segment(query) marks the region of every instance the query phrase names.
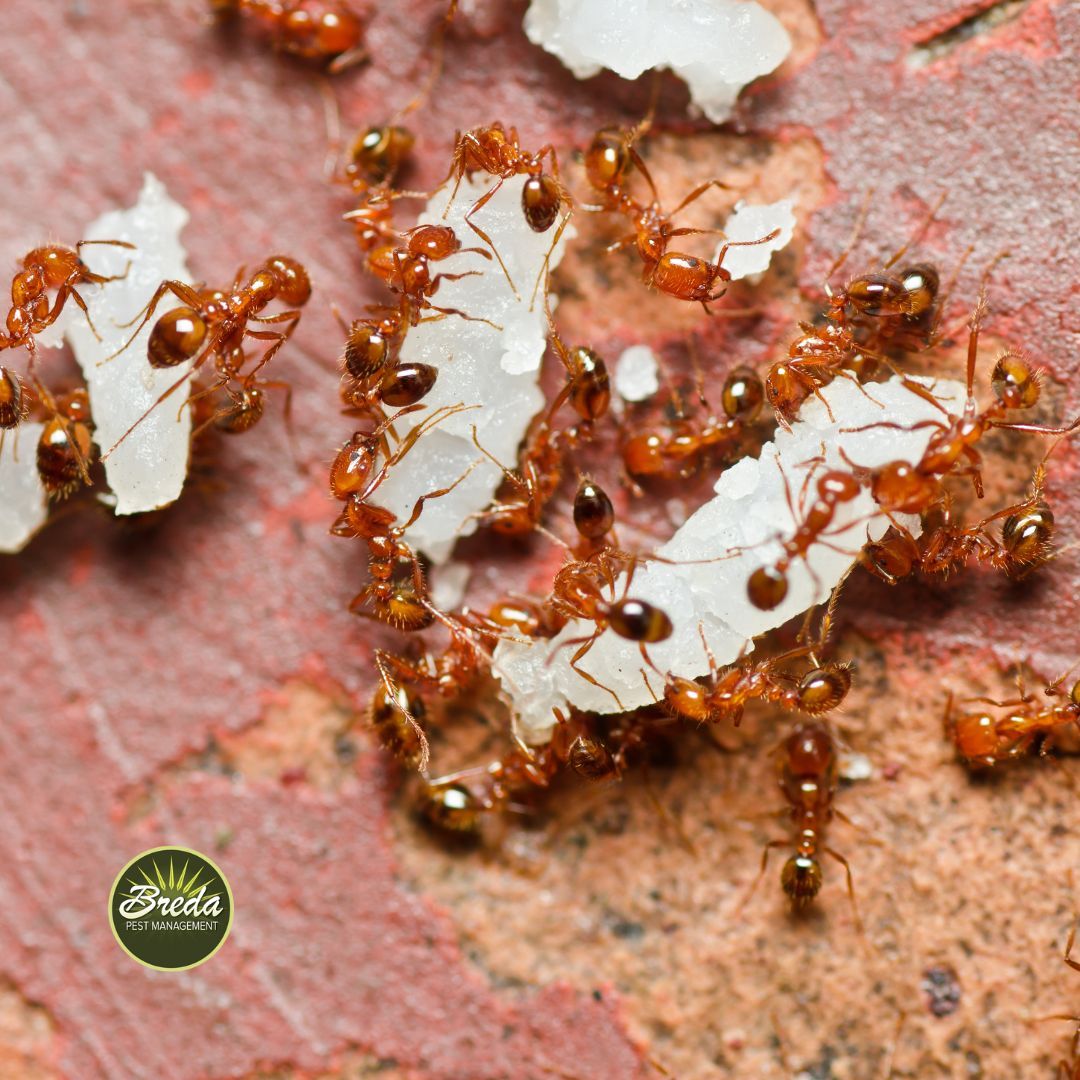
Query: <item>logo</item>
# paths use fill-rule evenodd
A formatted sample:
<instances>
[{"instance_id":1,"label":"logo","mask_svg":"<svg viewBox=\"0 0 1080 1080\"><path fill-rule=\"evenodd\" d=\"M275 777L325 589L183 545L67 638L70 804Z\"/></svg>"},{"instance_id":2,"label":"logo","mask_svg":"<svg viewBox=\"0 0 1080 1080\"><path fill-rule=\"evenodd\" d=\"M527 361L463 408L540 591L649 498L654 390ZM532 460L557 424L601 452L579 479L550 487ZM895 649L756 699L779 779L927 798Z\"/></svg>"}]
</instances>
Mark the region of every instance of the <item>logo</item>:
<instances>
[{"instance_id":1,"label":"logo","mask_svg":"<svg viewBox=\"0 0 1080 1080\"><path fill-rule=\"evenodd\" d=\"M224 874L213 862L197 851L180 847L160 847L143 852L125 866L114 881L109 898L109 919L114 936L127 954L145 966L159 970L180 971L202 964L220 948L229 934L233 912L232 894Z\"/></svg>"}]
</instances>

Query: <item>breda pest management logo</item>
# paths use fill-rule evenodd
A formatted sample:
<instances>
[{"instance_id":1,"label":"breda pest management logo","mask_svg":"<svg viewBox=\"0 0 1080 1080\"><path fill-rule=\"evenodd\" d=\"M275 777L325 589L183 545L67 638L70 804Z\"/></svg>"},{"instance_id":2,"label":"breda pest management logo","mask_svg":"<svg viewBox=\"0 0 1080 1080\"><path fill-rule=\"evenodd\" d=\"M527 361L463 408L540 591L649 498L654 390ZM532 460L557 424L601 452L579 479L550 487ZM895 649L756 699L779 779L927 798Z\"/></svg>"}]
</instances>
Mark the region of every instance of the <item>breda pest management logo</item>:
<instances>
[{"instance_id":1,"label":"breda pest management logo","mask_svg":"<svg viewBox=\"0 0 1080 1080\"><path fill-rule=\"evenodd\" d=\"M120 872L112 886L109 902L110 926L119 944L134 960L150 968L169 971L182 971L203 963L219 949L229 934L233 912L233 900L228 882L218 866L197 851L180 847L159 847L142 853L128 863Z\"/></svg>"}]
</instances>

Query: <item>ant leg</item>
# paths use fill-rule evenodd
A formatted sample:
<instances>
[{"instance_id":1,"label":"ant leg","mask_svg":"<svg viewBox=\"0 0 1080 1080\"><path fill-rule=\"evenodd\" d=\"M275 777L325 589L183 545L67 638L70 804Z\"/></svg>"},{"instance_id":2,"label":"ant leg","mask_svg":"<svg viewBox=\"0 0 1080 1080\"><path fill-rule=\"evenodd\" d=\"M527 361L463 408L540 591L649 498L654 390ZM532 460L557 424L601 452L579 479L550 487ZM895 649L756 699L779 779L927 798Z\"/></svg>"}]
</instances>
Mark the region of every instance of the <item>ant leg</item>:
<instances>
[{"instance_id":1,"label":"ant leg","mask_svg":"<svg viewBox=\"0 0 1080 1080\"><path fill-rule=\"evenodd\" d=\"M139 334L146 323L152 316L158 304L166 294L171 293L185 305L197 310L201 308L201 300L197 292L186 283L174 280L166 280L160 284L146 305L133 319L126 323L116 325L121 328L126 328L132 325L142 317L137 328L126 343L114 353L98 362L98 366L108 362L125 351Z\"/></svg>"},{"instance_id":2,"label":"ant leg","mask_svg":"<svg viewBox=\"0 0 1080 1080\"><path fill-rule=\"evenodd\" d=\"M376 666L389 700L393 706L405 719L415 733L420 743L421 749L420 760L417 766L418 772L425 773L430 759L429 743L422 727L406 706L399 701L398 688L391 677L385 662L387 654L382 650L377 649L374 655Z\"/></svg>"},{"instance_id":3,"label":"ant leg","mask_svg":"<svg viewBox=\"0 0 1080 1080\"><path fill-rule=\"evenodd\" d=\"M852 908L853 915L856 927L860 936L865 938L865 932L857 905L852 873L847 858L831 847L826 846L822 849L831 857L842 865L845 871L848 893Z\"/></svg>"},{"instance_id":4,"label":"ant leg","mask_svg":"<svg viewBox=\"0 0 1080 1080\"><path fill-rule=\"evenodd\" d=\"M534 308L537 293L539 289L541 279L547 279L550 273L549 269L551 257L561 238L572 216L572 211L565 214L554 234L552 242L547 251L533 288L530 299L529 311L531 312Z\"/></svg>"},{"instance_id":5,"label":"ant leg","mask_svg":"<svg viewBox=\"0 0 1080 1080\"><path fill-rule=\"evenodd\" d=\"M579 646L569 662L569 666L581 677L586 681L612 695L620 711L626 711L616 692L600 682L591 674L578 666L580 660L584 658L599 638L601 632L598 628L592 635L585 638L571 639L565 642L561 643L560 647Z\"/></svg>"},{"instance_id":6,"label":"ant leg","mask_svg":"<svg viewBox=\"0 0 1080 1080\"><path fill-rule=\"evenodd\" d=\"M672 218L677 214L702 196L705 192L714 187L726 191L731 190L729 186L715 177L701 184L697 187L678 204L670 213L669 217ZM682 234L680 230L672 235Z\"/></svg>"},{"instance_id":7,"label":"ant leg","mask_svg":"<svg viewBox=\"0 0 1080 1080\"><path fill-rule=\"evenodd\" d=\"M504 328L500 325L493 322L487 318L472 316L458 309L442 307L426 302L424 306L425 310L431 310L441 313L436 316L427 316L420 318L418 322L438 321L450 315L456 315L468 321L475 321L484 323L497 331L502 332Z\"/></svg>"},{"instance_id":8,"label":"ant leg","mask_svg":"<svg viewBox=\"0 0 1080 1080\"><path fill-rule=\"evenodd\" d=\"M737 907L737 913L741 914L754 895L766 872L770 851L776 848L788 846L790 841L784 840L773 840L766 843L763 848L759 872L747 894Z\"/></svg>"},{"instance_id":9,"label":"ant leg","mask_svg":"<svg viewBox=\"0 0 1080 1080\"><path fill-rule=\"evenodd\" d=\"M100 342L101 338L94 325L85 302L81 295L74 286L65 282L58 291L56 299L52 308L40 322L45 326L53 324L62 312L69 297L74 301L84 314L88 326L95 339Z\"/></svg>"},{"instance_id":10,"label":"ant leg","mask_svg":"<svg viewBox=\"0 0 1080 1080\"><path fill-rule=\"evenodd\" d=\"M427 493L418 498L408 519L400 527L402 531L407 530L420 516L426 501L447 495L469 476L479 462L473 462L453 483L445 487Z\"/></svg>"},{"instance_id":11,"label":"ant leg","mask_svg":"<svg viewBox=\"0 0 1080 1080\"><path fill-rule=\"evenodd\" d=\"M718 268L722 265L723 259L727 251L732 247L755 246L770 242L780 235L780 229L778 228L773 230L767 235L752 241L728 241L722 245L716 257L715 264Z\"/></svg>"},{"instance_id":12,"label":"ant leg","mask_svg":"<svg viewBox=\"0 0 1080 1080\"><path fill-rule=\"evenodd\" d=\"M472 216L482 209L500 189L504 182L504 177L500 176L494 185L487 190L477 201L464 216L464 221L475 234L488 246L498 262L516 299L520 302L521 297L503 260L490 236L472 221Z\"/></svg>"},{"instance_id":13,"label":"ant leg","mask_svg":"<svg viewBox=\"0 0 1080 1080\"><path fill-rule=\"evenodd\" d=\"M77 271L79 279L87 283L100 284L125 279L131 268L131 263L129 259L123 274L115 275L100 275L88 270ZM136 245L125 241L115 240L82 240L76 243L76 251L81 260L81 247L96 245L121 247L131 250L137 250ZM76 285L79 281L72 281Z\"/></svg>"},{"instance_id":14,"label":"ant leg","mask_svg":"<svg viewBox=\"0 0 1080 1080\"><path fill-rule=\"evenodd\" d=\"M179 379L166 389L149 407L120 437L106 453L101 456L101 462L105 461L142 421L176 390L191 377L195 369L194 365L191 370L182 375Z\"/></svg>"},{"instance_id":15,"label":"ant leg","mask_svg":"<svg viewBox=\"0 0 1080 1080\"><path fill-rule=\"evenodd\" d=\"M654 203L659 203L659 194L654 181L649 170L637 149L632 144L628 144L626 148L629 156L634 165L639 171L645 180L650 189ZM630 137L637 138L636 133L632 132Z\"/></svg>"},{"instance_id":16,"label":"ant leg","mask_svg":"<svg viewBox=\"0 0 1080 1080\"><path fill-rule=\"evenodd\" d=\"M947 188L931 207L918 229L909 238L883 265L883 269L887 270L897 262L907 251L910 247L921 239L935 218L938 211L944 202L948 194Z\"/></svg>"}]
</instances>

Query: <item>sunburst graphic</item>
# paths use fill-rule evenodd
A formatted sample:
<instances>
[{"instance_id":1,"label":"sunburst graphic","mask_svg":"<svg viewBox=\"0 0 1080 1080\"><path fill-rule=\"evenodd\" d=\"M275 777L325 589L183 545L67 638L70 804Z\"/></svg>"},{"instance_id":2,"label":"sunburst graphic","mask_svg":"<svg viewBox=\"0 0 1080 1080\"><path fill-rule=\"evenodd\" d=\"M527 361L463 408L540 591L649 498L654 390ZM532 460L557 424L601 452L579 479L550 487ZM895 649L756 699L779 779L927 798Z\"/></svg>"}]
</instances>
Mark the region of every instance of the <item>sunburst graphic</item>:
<instances>
[{"instance_id":1,"label":"sunburst graphic","mask_svg":"<svg viewBox=\"0 0 1080 1080\"><path fill-rule=\"evenodd\" d=\"M199 880L203 870L196 869L190 878L187 877L190 859L185 860L178 876L175 872L173 857L169 856L167 878L155 859L150 860L156 880L150 876L141 865L134 868L145 879L145 883L159 890L159 898L171 900L181 897L189 898L202 886L208 884L208 880ZM128 891L119 894L122 898L132 900L143 899L142 894ZM135 878L128 877L127 882L132 888L145 888L144 884ZM220 896L219 892L204 894L203 903ZM152 916L156 913L157 903L155 907L140 918Z\"/></svg>"}]
</instances>

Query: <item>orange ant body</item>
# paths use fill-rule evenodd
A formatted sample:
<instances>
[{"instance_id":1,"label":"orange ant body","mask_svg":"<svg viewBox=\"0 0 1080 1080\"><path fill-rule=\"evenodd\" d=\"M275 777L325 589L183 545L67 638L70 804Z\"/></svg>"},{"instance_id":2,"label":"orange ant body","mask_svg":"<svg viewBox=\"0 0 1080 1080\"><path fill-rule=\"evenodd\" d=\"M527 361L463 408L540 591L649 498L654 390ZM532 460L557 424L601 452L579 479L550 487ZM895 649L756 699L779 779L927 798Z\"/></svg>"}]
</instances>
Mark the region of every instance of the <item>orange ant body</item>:
<instances>
[{"instance_id":1,"label":"orange ant body","mask_svg":"<svg viewBox=\"0 0 1080 1080\"><path fill-rule=\"evenodd\" d=\"M229 402L213 418L223 430L237 432L249 429L262 417L265 405L262 390L269 387L289 389L286 383L257 379L257 374L290 338L300 318L299 310L311 296L310 280L302 264L284 255L270 256L244 284L241 270L229 292L196 288L174 279L161 282L143 311L138 327L128 342L108 359L122 354L154 314L161 300L170 292L183 306L170 309L156 319L148 339L148 364L157 369L167 369L191 361L192 369L158 397L151 410L168 397L207 360L212 357L217 380L200 393L224 392ZM267 341L271 343L248 372L242 370L247 360L244 344L247 340ZM285 303L291 309L271 316L261 314L275 300ZM251 322L259 325L288 323L284 331L252 329ZM231 387L238 380L239 389Z\"/></svg>"},{"instance_id":2,"label":"orange ant body","mask_svg":"<svg viewBox=\"0 0 1080 1080\"><path fill-rule=\"evenodd\" d=\"M95 241L82 240L72 249L55 244L33 249L24 256L22 268L13 278L11 289L11 306L6 318L4 332L0 332L0 350L25 346L34 354L34 337L56 321L69 299L73 300L90 322L85 302L77 287L86 284L103 284L120 278L116 276L105 276L91 272L81 260L81 251L84 246L100 244L130 248L134 246L126 242L109 240ZM56 299L50 304L48 295L50 291L56 291Z\"/></svg>"},{"instance_id":3,"label":"orange ant body","mask_svg":"<svg viewBox=\"0 0 1080 1080\"><path fill-rule=\"evenodd\" d=\"M241 16L260 28L271 40L277 49L302 58L317 61L330 61L329 71L337 73L367 58L362 43L363 27L359 17L344 0L210 0L212 10L220 18Z\"/></svg>"},{"instance_id":4,"label":"orange ant body","mask_svg":"<svg viewBox=\"0 0 1080 1080\"><path fill-rule=\"evenodd\" d=\"M578 646L569 662L570 667L589 683L610 693L622 710L618 695L578 665L605 631L611 629L616 635L639 645L643 659L650 667L654 666L648 656L645 646L666 640L673 633L673 625L667 614L651 603L625 595L620 599L610 602L603 597L603 586L613 582L613 562L623 554L607 549L601 562L595 560L573 561L563 566L554 578L550 603L555 611L569 619L579 619L595 623L595 632L584 637L568 639L561 647ZM632 573L627 573L626 586L628 591L632 578Z\"/></svg>"},{"instance_id":5,"label":"orange ant body","mask_svg":"<svg viewBox=\"0 0 1080 1080\"><path fill-rule=\"evenodd\" d=\"M529 228L538 233L545 233L555 224L564 208L572 203L570 195L560 178L557 157L553 145L547 144L534 154L522 149L516 129L495 123L456 135L450 170L443 184L453 179L454 183L444 216L455 199L463 178L482 172L495 177L495 183L477 199L464 218L471 230L490 248L515 294L517 290L503 260L489 235L471 219L482 210L506 181L516 176L526 177L521 196L522 211ZM552 250L556 245L569 218L568 213L554 236ZM550 159L551 172L545 171L544 158Z\"/></svg>"},{"instance_id":6,"label":"orange ant body","mask_svg":"<svg viewBox=\"0 0 1080 1080\"><path fill-rule=\"evenodd\" d=\"M643 279L646 284L681 300L701 303L707 312L709 303L723 296L732 277L723 266L724 256L730 247L747 246L768 242L778 236L778 229L758 240L726 243L721 247L714 262L695 256L667 250L672 238L715 231L692 228L674 228L673 218L712 187L724 187L720 181L713 179L699 185L670 213L664 212L651 174L633 144L651 123L647 120L627 133L608 128L597 132L585 156L586 174L591 185L603 200L602 205L588 209L617 213L629 220L634 232L609 246L609 252L633 244L643 265ZM629 192L629 175L635 166L649 186L652 198L648 204L638 202Z\"/></svg>"},{"instance_id":7,"label":"orange ant body","mask_svg":"<svg viewBox=\"0 0 1080 1080\"><path fill-rule=\"evenodd\" d=\"M722 394L723 418L711 414L703 421L680 420L661 428L637 432L622 443L621 450L624 466L632 477L669 479L684 478L692 474L708 454L719 451L725 456L742 445L748 428L761 412L764 395L761 379L749 368L736 368L726 379Z\"/></svg>"},{"instance_id":8,"label":"orange ant body","mask_svg":"<svg viewBox=\"0 0 1080 1080\"><path fill-rule=\"evenodd\" d=\"M694 723L730 722L737 727L741 721L745 704L752 699L770 702L812 717L821 716L840 705L851 687L850 665L833 662L820 664L813 658L814 646L801 646L778 655L749 663L738 663L721 672L702 632L702 640L709 663L709 675L701 682L668 674L665 685L663 706L674 715ZM814 666L800 677L779 670L786 661L809 655Z\"/></svg>"},{"instance_id":9,"label":"orange ant body","mask_svg":"<svg viewBox=\"0 0 1080 1080\"><path fill-rule=\"evenodd\" d=\"M987 769L1037 752L1041 756L1048 752L1056 732L1068 725L1080 726L1080 681L1076 682L1066 696L1062 689L1065 674L1045 689L1047 697L1065 697L1062 703L1039 705L1034 695L1024 692L1022 679L1018 678L1019 698L1007 701L978 698L968 700L1008 710L1005 715L996 717L985 711L954 714L952 693L948 696L944 721L946 732L954 743L959 757L971 768Z\"/></svg>"},{"instance_id":10,"label":"orange ant body","mask_svg":"<svg viewBox=\"0 0 1080 1080\"><path fill-rule=\"evenodd\" d=\"M816 498L793 533L782 541L783 554L774 566L761 566L751 574L747 586L748 597L759 610L771 610L779 606L787 596L789 585L787 571L793 561L798 558L806 559L811 547L821 542L832 526L838 506L856 499L861 489L859 482L848 473L837 470L828 470L819 477L815 484Z\"/></svg>"},{"instance_id":11,"label":"orange ant body","mask_svg":"<svg viewBox=\"0 0 1080 1080\"><path fill-rule=\"evenodd\" d=\"M818 722L799 724L781 745L777 761L778 783L787 802L796 834L795 853L785 863L781 873L781 885L794 910L804 909L817 895L824 879L818 852L827 854L843 866L856 923L860 927L850 866L846 858L824 842L825 831L833 816L842 816L833 806L838 783L838 766L835 744L827 729ZM758 881L765 875L770 849L789 845L789 841L775 840L765 844Z\"/></svg>"}]
</instances>

